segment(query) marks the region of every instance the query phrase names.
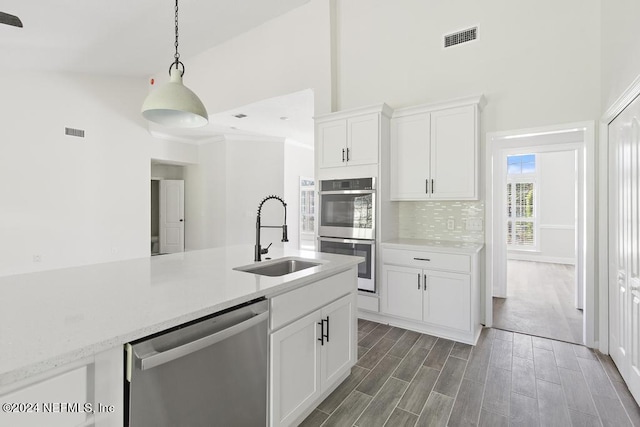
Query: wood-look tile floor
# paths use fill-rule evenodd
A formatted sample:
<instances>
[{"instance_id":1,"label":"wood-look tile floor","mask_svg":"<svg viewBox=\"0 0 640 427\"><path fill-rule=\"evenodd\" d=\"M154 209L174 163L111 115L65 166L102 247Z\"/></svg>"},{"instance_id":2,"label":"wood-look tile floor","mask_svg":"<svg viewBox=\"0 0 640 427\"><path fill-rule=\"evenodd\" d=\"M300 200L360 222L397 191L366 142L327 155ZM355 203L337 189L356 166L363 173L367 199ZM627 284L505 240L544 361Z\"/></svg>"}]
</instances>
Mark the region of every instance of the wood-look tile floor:
<instances>
[{"instance_id":1,"label":"wood-look tile floor","mask_svg":"<svg viewBox=\"0 0 640 427\"><path fill-rule=\"evenodd\" d=\"M575 267L570 265L514 260L507 260L507 298L493 298L493 314L494 327L502 329L576 343L582 343L583 317L582 311L575 308Z\"/></svg>"},{"instance_id":2,"label":"wood-look tile floor","mask_svg":"<svg viewBox=\"0 0 640 427\"><path fill-rule=\"evenodd\" d=\"M476 347L361 319L358 323L358 360L349 377L305 419L301 426L393 426L539 426L543 427L588 426L640 426L640 410L609 357L582 346L496 329L484 329Z\"/></svg>"}]
</instances>

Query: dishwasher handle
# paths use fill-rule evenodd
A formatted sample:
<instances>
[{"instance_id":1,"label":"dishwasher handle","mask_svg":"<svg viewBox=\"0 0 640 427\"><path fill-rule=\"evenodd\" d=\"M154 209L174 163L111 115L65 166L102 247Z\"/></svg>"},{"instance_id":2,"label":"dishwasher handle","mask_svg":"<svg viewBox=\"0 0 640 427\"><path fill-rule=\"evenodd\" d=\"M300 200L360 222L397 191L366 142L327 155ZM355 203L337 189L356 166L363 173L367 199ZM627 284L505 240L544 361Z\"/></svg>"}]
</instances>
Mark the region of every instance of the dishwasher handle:
<instances>
[{"instance_id":1,"label":"dishwasher handle","mask_svg":"<svg viewBox=\"0 0 640 427\"><path fill-rule=\"evenodd\" d=\"M188 355L197 351L215 344L232 336L240 333L268 319L269 312L264 312L249 319L218 332L188 343L165 351L155 353L140 359L140 368L142 371L150 369Z\"/></svg>"}]
</instances>

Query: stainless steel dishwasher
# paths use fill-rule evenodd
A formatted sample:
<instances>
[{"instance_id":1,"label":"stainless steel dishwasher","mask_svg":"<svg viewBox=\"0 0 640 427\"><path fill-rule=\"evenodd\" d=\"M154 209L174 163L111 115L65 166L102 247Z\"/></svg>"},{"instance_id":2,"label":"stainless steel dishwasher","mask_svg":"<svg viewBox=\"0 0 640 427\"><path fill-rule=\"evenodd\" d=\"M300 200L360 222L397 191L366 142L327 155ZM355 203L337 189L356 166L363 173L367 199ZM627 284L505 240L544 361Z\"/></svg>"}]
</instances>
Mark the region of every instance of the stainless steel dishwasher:
<instances>
[{"instance_id":1,"label":"stainless steel dishwasher","mask_svg":"<svg viewBox=\"0 0 640 427\"><path fill-rule=\"evenodd\" d=\"M267 425L268 314L268 304L265 299L245 304L204 319L126 345L126 368L125 397L128 402L125 418L131 427L148 426L226 426L241 426L254 427Z\"/></svg>"}]
</instances>

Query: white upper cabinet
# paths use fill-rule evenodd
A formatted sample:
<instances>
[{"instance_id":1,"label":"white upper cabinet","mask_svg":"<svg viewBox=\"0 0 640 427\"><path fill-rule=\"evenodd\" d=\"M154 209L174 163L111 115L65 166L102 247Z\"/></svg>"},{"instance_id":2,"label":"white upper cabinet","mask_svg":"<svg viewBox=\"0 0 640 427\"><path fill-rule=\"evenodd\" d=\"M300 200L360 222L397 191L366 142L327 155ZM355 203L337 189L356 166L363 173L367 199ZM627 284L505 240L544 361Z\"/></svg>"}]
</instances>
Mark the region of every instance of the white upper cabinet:
<instances>
[{"instance_id":1,"label":"white upper cabinet","mask_svg":"<svg viewBox=\"0 0 640 427\"><path fill-rule=\"evenodd\" d=\"M430 131L430 113L425 113L391 119L391 147L390 151L391 187L391 200L411 200L427 198L430 175L429 151Z\"/></svg>"},{"instance_id":2,"label":"white upper cabinet","mask_svg":"<svg viewBox=\"0 0 640 427\"><path fill-rule=\"evenodd\" d=\"M378 163L379 127L377 113L361 116L347 119L347 149L346 164L351 166L355 165L374 164Z\"/></svg>"},{"instance_id":3,"label":"white upper cabinet","mask_svg":"<svg viewBox=\"0 0 640 427\"><path fill-rule=\"evenodd\" d=\"M319 148L320 163L321 167L330 167L345 166L347 142L347 124L346 120L336 120L322 123L317 126L317 132L319 143Z\"/></svg>"},{"instance_id":4,"label":"white upper cabinet","mask_svg":"<svg viewBox=\"0 0 640 427\"><path fill-rule=\"evenodd\" d=\"M431 144L430 148L431 182L431 198L444 199L464 199L477 198L477 186L478 170L477 166L478 148L476 118L476 106L465 106L431 113Z\"/></svg>"},{"instance_id":5,"label":"white upper cabinet","mask_svg":"<svg viewBox=\"0 0 640 427\"><path fill-rule=\"evenodd\" d=\"M473 200L478 198L478 117L479 105L483 98L475 98L446 104L418 106L396 110L391 120L390 169L390 190L391 200Z\"/></svg>"},{"instance_id":6,"label":"white upper cabinet","mask_svg":"<svg viewBox=\"0 0 640 427\"><path fill-rule=\"evenodd\" d=\"M381 117L388 121L391 114L390 108L384 104L380 105L333 113L321 116L315 118L316 126L316 152L319 159L318 168L329 168L349 166L372 165L378 164L381 138Z\"/></svg>"}]
</instances>

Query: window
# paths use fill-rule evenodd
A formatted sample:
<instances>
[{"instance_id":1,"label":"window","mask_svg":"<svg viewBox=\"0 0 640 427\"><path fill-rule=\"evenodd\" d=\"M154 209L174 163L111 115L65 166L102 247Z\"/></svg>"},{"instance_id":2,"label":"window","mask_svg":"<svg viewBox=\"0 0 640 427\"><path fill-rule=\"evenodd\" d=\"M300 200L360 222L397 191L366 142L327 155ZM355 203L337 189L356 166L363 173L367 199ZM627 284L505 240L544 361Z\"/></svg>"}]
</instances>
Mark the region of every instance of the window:
<instances>
[{"instance_id":1,"label":"window","mask_svg":"<svg viewBox=\"0 0 640 427\"><path fill-rule=\"evenodd\" d=\"M300 249L307 250L313 250L315 247L314 237L315 229L315 181L310 178L306 178L300 177L300 241L299 243Z\"/></svg>"},{"instance_id":2,"label":"window","mask_svg":"<svg viewBox=\"0 0 640 427\"><path fill-rule=\"evenodd\" d=\"M535 249L537 244L536 233L536 158L534 154L507 156L507 186L506 190L507 210L507 244L509 249Z\"/></svg>"}]
</instances>

